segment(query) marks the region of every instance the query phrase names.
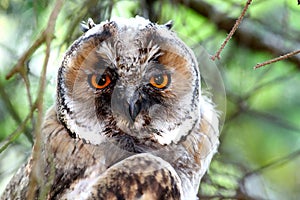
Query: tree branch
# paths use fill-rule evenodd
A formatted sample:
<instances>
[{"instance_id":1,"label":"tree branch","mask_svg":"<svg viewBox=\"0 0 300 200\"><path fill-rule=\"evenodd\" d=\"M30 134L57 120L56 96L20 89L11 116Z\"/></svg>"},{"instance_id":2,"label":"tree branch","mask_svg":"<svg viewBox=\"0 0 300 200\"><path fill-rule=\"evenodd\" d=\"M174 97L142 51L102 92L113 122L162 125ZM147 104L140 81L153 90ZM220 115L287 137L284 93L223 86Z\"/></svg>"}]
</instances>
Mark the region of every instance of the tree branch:
<instances>
[{"instance_id":1,"label":"tree branch","mask_svg":"<svg viewBox=\"0 0 300 200\"><path fill-rule=\"evenodd\" d=\"M53 39L54 32L57 19L59 13L63 5L63 0L57 0L48 20L47 28L43 31L42 36L43 34L45 39L46 45L46 50L44 62L41 74L39 87L38 92L38 96L36 100L35 105L38 110L38 114L37 123L35 129L36 142L32 156L33 161L32 170L33 173L30 174L29 191L27 195L27 199L34 199L35 194L36 190L35 189L37 185L48 185L44 177L45 176L39 177L39 175L43 174L44 167L44 163L42 161L42 153L41 148L43 140L41 134L41 128L43 117L43 98L45 89L46 75L47 67L49 59L50 53L50 46ZM46 199L47 187L41 187L39 199Z\"/></svg>"},{"instance_id":2,"label":"tree branch","mask_svg":"<svg viewBox=\"0 0 300 200\"><path fill-rule=\"evenodd\" d=\"M244 185L247 178L251 176L256 174L260 174L264 171L268 169L276 166L280 166L292 161L293 160L298 157L300 156L300 149L298 150L280 158L273 161L254 170L247 173L242 177L241 181L241 185Z\"/></svg>"},{"instance_id":3,"label":"tree branch","mask_svg":"<svg viewBox=\"0 0 300 200\"><path fill-rule=\"evenodd\" d=\"M29 113L25 119L18 127L13 133L8 136L5 143L0 148L0 153L2 153L10 144L14 142L16 138L20 136L20 135L24 130L26 127L27 122L32 118L33 114L33 113L35 109L33 106Z\"/></svg>"},{"instance_id":4,"label":"tree branch","mask_svg":"<svg viewBox=\"0 0 300 200\"><path fill-rule=\"evenodd\" d=\"M238 28L244 17L248 8L252 1L253 0L248 0L241 14L235 23L233 27L228 35L224 41L219 49L213 57L212 55L212 60L219 59L220 59L220 55L222 51L225 47L227 43L231 38Z\"/></svg>"},{"instance_id":5,"label":"tree branch","mask_svg":"<svg viewBox=\"0 0 300 200\"><path fill-rule=\"evenodd\" d=\"M266 65L267 65L283 60L291 57L299 53L300 53L300 50L297 50L286 54L270 60L268 60L262 63L260 63L254 66L254 69L257 69Z\"/></svg>"},{"instance_id":6,"label":"tree branch","mask_svg":"<svg viewBox=\"0 0 300 200\"><path fill-rule=\"evenodd\" d=\"M22 120L18 114L9 98L9 96L6 92L2 84L0 82L0 95L5 106L7 110L17 124L21 124L22 122ZM33 144L33 140L31 132L31 130L30 130L25 126L23 130L25 135L30 142L32 144ZM0 153L2 152L0 149Z\"/></svg>"},{"instance_id":7,"label":"tree branch","mask_svg":"<svg viewBox=\"0 0 300 200\"><path fill-rule=\"evenodd\" d=\"M31 56L45 41L45 35L43 31L36 40L29 49L25 52L23 54L20 58L17 63L10 71L6 76L6 78L7 80L11 78L14 74L19 73L20 73L23 78L24 78L23 75L27 73L26 64L25 64L26 62Z\"/></svg>"},{"instance_id":8,"label":"tree branch","mask_svg":"<svg viewBox=\"0 0 300 200\"><path fill-rule=\"evenodd\" d=\"M287 52L291 52L299 48L300 44L297 40L291 41L292 47L286 48L288 47L284 46L286 39L281 36L275 34L266 28L262 27L259 28L265 28L262 35L262 31L258 32L254 22L248 19L244 19L243 23L240 26L235 33L235 35L233 38L238 44L249 48L253 50L258 50L268 52L276 56L284 55ZM228 14L221 12L208 3L201 1L187 1L181 0L180 2L184 5L191 8L195 11L208 19L215 24L218 29L230 32L236 21L235 18L228 17ZM289 57L289 61L290 61L297 65L297 68L300 69L300 56L296 55L298 56Z\"/></svg>"}]
</instances>

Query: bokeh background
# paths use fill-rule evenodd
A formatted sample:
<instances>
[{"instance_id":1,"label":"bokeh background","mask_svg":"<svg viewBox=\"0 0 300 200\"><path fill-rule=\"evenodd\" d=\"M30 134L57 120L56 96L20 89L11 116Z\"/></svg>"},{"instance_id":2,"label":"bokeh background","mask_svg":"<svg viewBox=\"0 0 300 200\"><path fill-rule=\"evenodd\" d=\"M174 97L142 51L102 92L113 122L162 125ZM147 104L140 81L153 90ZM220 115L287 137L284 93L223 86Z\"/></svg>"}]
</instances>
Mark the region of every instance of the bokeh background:
<instances>
[{"instance_id":1,"label":"bokeh background","mask_svg":"<svg viewBox=\"0 0 300 200\"><path fill-rule=\"evenodd\" d=\"M253 0L241 25L221 54L221 59L215 62L222 77L226 93L226 105L217 105L225 120L220 139L221 143L219 150L212 163L209 172L203 179L199 192L199 199L300 199L300 73L300 54L253 71L253 67L257 64L292 51L300 49L300 7L296 0ZM36 126L37 111L31 113L31 109L38 95L43 63L45 59L46 46L43 42L32 51L25 61L22 75L17 73L8 80L5 77L23 55L36 41L47 26L50 14L54 8L55 0L0 0L0 164L0 194L11 177L19 167L30 155L34 137L33 131ZM97 23L115 16L128 17L139 15L161 24L173 19L174 25L173 30L193 47L203 46L209 54L214 55L231 29L246 3L246 0L168 0L117 1L76 0L74 1L62 1L62 8L59 12L51 42L51 50L48 64L43 106L46 111L55 101L56 73L64 52L71 43L82 34L78 24L90 17Z\"/></svg>"}]
</instances>

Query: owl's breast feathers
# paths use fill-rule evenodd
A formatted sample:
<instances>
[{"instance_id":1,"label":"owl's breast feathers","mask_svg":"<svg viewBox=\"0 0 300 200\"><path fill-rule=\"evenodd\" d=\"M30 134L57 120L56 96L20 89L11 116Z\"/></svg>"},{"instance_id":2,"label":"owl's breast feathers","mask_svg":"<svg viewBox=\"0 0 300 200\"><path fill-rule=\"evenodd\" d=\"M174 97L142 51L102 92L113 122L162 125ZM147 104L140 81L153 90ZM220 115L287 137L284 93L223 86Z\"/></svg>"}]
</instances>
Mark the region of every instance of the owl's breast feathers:
<instances>
[{"instance_id":1,"label":"owl's breast feathers","mask_svg":"<svg viewBox=\"0 0 300 200\"><path fill-rule=\"evenodd\" d=\"M41 160L46 163L43 176L39 177L41 182L46 181L50 182L51 187L48 195L49 199L195 199L200 180L207 168L211 158L217 147L218 143L216 132L209 122L203 116L201 122L200 131L192 133L180 144L151 153L134 154L123 150L109 143L98 145L85 144L82 140L71 138L65 128L57 119L57 113L53 107L48 113L43 126L44 144L43 149L45 154ZM19 198L24 199L28 191L29 178L31 174L32 158L28 163L19 170L5 190L1 199L15 199ZM48 177L49 174L53 174L49 166L54 166L54 177ZM38 196L40 188L35 188L36 196Z\"/></svg>"}]
</instances>

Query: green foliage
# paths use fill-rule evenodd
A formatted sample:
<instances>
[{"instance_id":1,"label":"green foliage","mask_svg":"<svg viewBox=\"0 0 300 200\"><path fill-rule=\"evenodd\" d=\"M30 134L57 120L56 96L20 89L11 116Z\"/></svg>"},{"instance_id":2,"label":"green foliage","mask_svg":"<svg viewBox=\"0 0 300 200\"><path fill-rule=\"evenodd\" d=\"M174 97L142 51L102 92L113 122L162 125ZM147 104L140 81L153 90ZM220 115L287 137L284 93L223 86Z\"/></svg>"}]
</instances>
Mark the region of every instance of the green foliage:
<instances>
[{"instance_id":1,"label":"green foliage","mask_svg":"<svg viewBox=\"0 0 300 200\"><path fill-rule=\"evenodd\" d=\"M208 199L219 199L223 197L230 199L238 199L242 194L244 198L265 199L296 199L300 198L298 170L299 163L300 127L299 119L300 95L298 87L300 83L300 66L299 55L293 59L278 62L258 70L253 70L253 66L260 62L276 57L277 47L286 53L292 50L299 49L299 31L300 8L296 1L278 1L267 0L263 1L254 1L250 6L245 19L239 27L262 40L252 41L244 33L234 35L221 54L221 60L217 62L224 81L227 97L227 108L220 108L225 113L226 109L226 121L222 132L219 153L215 158L210 170L203 180L199 195ZM217 21L221 21L228 18L237 19L245 4L245 0L230 0L190 1L199 4L207 3L215 9L209 16L201 15L192 4L188 6L178 1L155 1L150 5L146 5L145 1L101 1L91 0L81 1L64 1L63 8L58 17L54 34L54 39L51 44L51 53L48 65L46 91L44 95L44 108L48 109L55 101L55 83L57 70L63 54L68 47L81 33L79 26L80 22L92 17L96 23L114 16L130 17L138 14L152 19L160 23L165 23L170 20L174 20L174 29L182 39L192 46L202 45L209 53L214 54L220 46L227 34ZM30 85L30 96L19 73L7 81L5 77L17 62L24 52L33 44L41 32L47 25L49 16L54 6L54 1L43 1L0 0L0 96L0 147L1 149L9 137L27 117L31 108L29 96L33 102L38 95L39 80L45 55L46 46L42 45L30 56L26 63ZM18 167L30 154L36 115L25 124L20 137L13 137L13 143L3 150L0 154L0 193L11 176ZM216 19L218 12L224 13L223 17ZM6 167L8 163L13 163L14 168ZM147 12L150 7L154 12ZM263 45L271 47L268 50Z\"/></svg>"}]
</instances>

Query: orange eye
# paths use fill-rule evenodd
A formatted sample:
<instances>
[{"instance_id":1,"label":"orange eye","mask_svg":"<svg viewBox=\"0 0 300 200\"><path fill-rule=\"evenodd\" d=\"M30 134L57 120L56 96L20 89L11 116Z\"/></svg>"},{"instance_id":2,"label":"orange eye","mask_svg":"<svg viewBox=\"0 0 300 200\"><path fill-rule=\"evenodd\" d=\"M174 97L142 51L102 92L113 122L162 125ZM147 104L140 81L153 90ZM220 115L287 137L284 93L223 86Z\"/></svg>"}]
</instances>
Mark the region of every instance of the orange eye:
<instances>
[{"instance_id":1,"label":"orange eye","mask_svg":"<svg viewBox=\"0 0 300 200\"><path fill-rule=\"evenodd\" d=\"M150 78L150 81L149 81L152 86L159 89L163 89L167 87L169 85L170 81L170 75L168 74L157 74L159 75L155 75Z\"/></svg>"},{"instance_id":2,"label":"orange eye","mask_svg":"<svg viewBox=\"0 0 300 200\"><path fill-rule=\"evenodd\" d=\"M94 88L99 89L103 89L108 86L111 82L111 79L109 75L107 74L101 74L103 75L96 74L93 74L89 75L88 79L90 80L88 81L90 85Z\"/></svg>"}]
</instances>

